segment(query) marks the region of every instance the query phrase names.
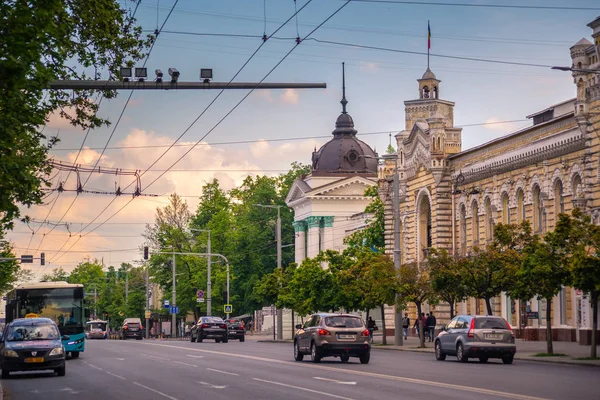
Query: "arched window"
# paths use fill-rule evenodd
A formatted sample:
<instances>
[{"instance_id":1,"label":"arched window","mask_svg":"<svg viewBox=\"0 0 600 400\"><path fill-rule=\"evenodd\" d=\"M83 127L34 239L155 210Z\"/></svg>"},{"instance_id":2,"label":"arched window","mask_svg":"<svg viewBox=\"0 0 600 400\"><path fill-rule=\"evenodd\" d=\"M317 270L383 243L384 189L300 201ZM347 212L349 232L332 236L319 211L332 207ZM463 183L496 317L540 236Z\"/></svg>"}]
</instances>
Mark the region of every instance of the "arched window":
<instances>
[{"instance_id":1,"label":"arched window","mask_svg":"<svg viewBox=\"0 0 600 400\"><path fill-rule=\"evenodd\" d=\"M502 221L505 225L510 223L510 214L509 201L509 197L508 193L504 193L502 197Z\"/></svg>"},{"instance_id":2,"label":"arched window","mask_svg":"<svg viewBox=\"0 0 600 400\"><path fill-rule=\"evenodd\" d=\"M434 151L435 153L436 149L436 139L434 136L432 139L432 151Z\"/></svg>"},{"instance_id":3,"label":"arched window","mask_svg":"<svg viewBox=\"0 0 600 400\"><path fill-rule=\"evenodd\" d=\"M565 212L564 211L563 185L561 181L557 180L554 186L554 207L555 219L555 223L558 222L558 215Z\"/></svg>"},{"instance_id":4,"label":"arched window","mask_svg":"<svg viewBox=\"0 0 600 400\"><path fill-rule=\"evenodd\" d=\"M573 177L572 182L572 194L573 198L579 198L583 197L581 183L581 178L579 174L577 174Z\"/></svg>"},{"instance_id":5,"label":"arched window","mask_svg":"<svg viewBox=\"0 0 600 400\"><path fill-rule=\"evenodd\" d=\"M524 193L522 189L518 189L516 197L517 201L517 223L519 223L525 220L525 216L524 197Z\"/></svg>"},{"instance_id":6,"label":"arched window","mask_svg":"<svg viewBox=\"0 0 600 400\"><path fill-rule=\"evenodd\" d=\"M488 197L485 201L484 205L485 211L485 220L486 236L486 240L490 242L493 238L493 232L494 224L492 212L491 201Z\"/></svg>"},{"instance_id":7,"label":"arched window","mask_svg":"<svg viewBox=\"0 0 600 400\"><path fill-rule=\"evenodd\" d=\"M536 184L533 189L532 198L533 196L533 213L534 217L533 226L535 232L543 232L543 217L544 211L540 187Z\"/></svg>"},{"instance_id":8,"label":"arched window","mask_svg":"<svg viewBox=\"0 0 600 400\"><path fill-rule=\"evenodd\" d=\"M428 196L422 196L419 201L419 215L418 219L419 249L420 253L418 256L418 260L424 260L428 251L432 246L432 238L431 215L431 209Z\"/></svg>"},{"instance_id":9,"label":"arched window","mask_svg":"<svg viewBox=\"0 0 600 400\"><path fill-rule=\"evenodd\" d=\"M466 208L464 204L463 204L460 209L460 231L461 251L463 255L466 254L467 240L467 236L466 215Z\"/></svg>"},{"instance_id":10,"label":"arched window","mask_svg":"<svg viewBox=\"0 0 600 400\"><path fill-rule=\"evenodd\" d=\"M438 151L442 151L443 150L441 144L441 139L439 136L437 139L437 147Z\"/></svg>"},{"instance_id":11,"label":"arched window","mask_svg":"<svg viewBox=\"0 0 600 400\"><path fill-rule=\"evenodd\" d=\"M479 242L479 215L478 205L477 201L474 201L472 205L472 218L473 240L473 244L478 246Z\"/></svg>"},{"instance_id":12,"label":"arched window","mask_svg":"<svg viewBox=\"0 0 600 400\"><path fill-rule=\"evenodd\" d=\"M438 99L438 87L436 86L434 86L433 90L434 94L434 98L437 99Z\"/></svg>"}]
</instances>

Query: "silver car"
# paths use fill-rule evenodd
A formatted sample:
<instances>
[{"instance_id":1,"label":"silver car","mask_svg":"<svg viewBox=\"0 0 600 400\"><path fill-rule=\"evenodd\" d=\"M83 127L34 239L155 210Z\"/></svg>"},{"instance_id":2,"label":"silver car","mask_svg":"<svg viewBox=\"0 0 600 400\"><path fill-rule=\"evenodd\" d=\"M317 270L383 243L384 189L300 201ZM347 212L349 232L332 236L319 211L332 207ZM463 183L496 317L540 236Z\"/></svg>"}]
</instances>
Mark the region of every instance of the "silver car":
<instances>
[{"instance_id":1,"label":"silver car","mask_svg":"<svg viewBox=\"0 0 600 400\"><path fill-rule=\"evenodd\" d=\"M452 320L440 333L435 340L435 355L437 360L442 361L449 355L456 355L458 362L467 362L470 357L478 358L480 362L485 363L490 358L501 358L504 364L512 364L516 350L515 338L512 329L506 320L498 316L459 315Z\"/></svg>"},{"instance_id":2,"label":"silver car","mask_svg":"<svg viewBox=\"0 0 600 400\"><path fill-rule=\"evenodd\" d=\"M370 352L371 346L369 332L360 317L347 314L318 313L308 318L304 325L296 325L297 331L294 340L294 357L296 361L302 361L305 354L310 354L311 362L318 363L324 357L331 356L340 358L343 363L348 362L350 357L358 357L363 365L370 361Z\"/></svg>"}]
</instances>

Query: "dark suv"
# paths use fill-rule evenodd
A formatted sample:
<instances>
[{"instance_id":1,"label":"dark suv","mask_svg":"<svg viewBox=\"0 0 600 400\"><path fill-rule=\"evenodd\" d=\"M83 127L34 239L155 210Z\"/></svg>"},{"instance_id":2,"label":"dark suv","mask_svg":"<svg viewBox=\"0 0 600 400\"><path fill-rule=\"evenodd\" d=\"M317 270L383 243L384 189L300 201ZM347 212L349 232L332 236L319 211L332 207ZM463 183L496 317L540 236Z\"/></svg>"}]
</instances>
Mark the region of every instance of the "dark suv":
<instances>
[{"instance_id":1,"label":"dark suv","mask_svg":"<svg viewBox=\"0 0 600 400\"><path fill-rule=\"evenodd\" d=\"M128 338L134 338L137 340L143 340L143 326L141 320L138 318L126 318L123 323L121 330L120 337L124 340Z\"/></svg>"},{"instance_id":2,"label":"dark suv","mask_svg":"<svg viewBox=\"0 0 600 400\"><path fill-rule=\"evenodd\" d=\"M228 332L227 325L223 319L219 317L206 316L200 318L196 324L192 328L190 335L191 342L197 342L201 343L205 338L214 339L218 344L219 342L228 343Z\"/></svg>"},{"instance_id":3,"label":"dark suv","mask_svg":"<svg viewBox=\"0 0 600 400\"><path fill-rule=\"evenodd\" d=\"M228 330L228 337L232 339L239 339L241 343L245 341L245 327L241 321L233 320L231 320L227 322Z\"/></svg>"}]
</instances>

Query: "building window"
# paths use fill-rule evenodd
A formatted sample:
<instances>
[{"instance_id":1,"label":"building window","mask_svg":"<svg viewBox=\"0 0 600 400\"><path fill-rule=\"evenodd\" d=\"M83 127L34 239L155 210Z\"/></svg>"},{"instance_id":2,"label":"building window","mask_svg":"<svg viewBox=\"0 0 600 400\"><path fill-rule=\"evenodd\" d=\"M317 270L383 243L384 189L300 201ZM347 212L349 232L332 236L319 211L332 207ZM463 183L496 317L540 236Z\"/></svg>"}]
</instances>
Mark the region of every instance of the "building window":
<instances>
[{"instance_id":1,"label":"building window","mask_svg":"<svg viewBox=\"0 0 600 400\"><path fill-rule=\"evenodd\" d=\"M502 198L502 221L505 225L510 223L510 214L509 201L509 197L508 193L504 193L503 197Z\"/></svg>"},{"instance_id":2,"label":"building window","mask_svg":"<svg viewBox=\"0 0 600 400\"><path fill-rule=\"evenodd\" d=\"M560 309L560 324L562 325L566 325L567 323L567 306L566 291L565 287L562 287L560 293L559 291Z\"/></svg>"},{"instance_id":3,"label":"building window","mask_svg":"<svg viewBox=\"0 0 600 400\"><path fill-rule=\"evenodd\" d=\"M579 198L583 197L581 185L581 178L579 174L577 174L573 177L572 184L572 194L573 198Z\"/></svg>"},{"instance_id":4,"label":"building window","mask_svg":"<svg viewBox=\"0 0 600 400\"><path fill-rule=\"evenodd\" d=\"M428 196L422 196L419 201L418 232L418 236L419 242L417 258L419 260L425 260L428 249L432 246L431 211L431 209Z\"/></svg>"},{"instance_id":5,"label":"building window","mask_svg":"<svg viewBox=\"0 0 600 400\"><path fill-rule=\"evenodd\" d=\"M533 190L533 199L534 227L534 231L540 233L543 229L543 215L544 211L540 187L536 185Z\"/></svg>"},{"instance_id":6,"label":"building window","mask_svg":"<svg viewBox=\"0 0 600 400\"><path fill-rule=\"evenodd\" d=\"M485 220L486 236L486 240L490 242L493 238L493 234L494 224L492 212L491 201L488 197L485 201L484 205L485 209Z\"/></svg>"},{"instance_id":7,"label":"building window","mask_svg":"<svg viewBox=\"0 0 600 400\"><path fill-rule=\"evenodd\" d=\"M478 213L479 215L478 205L477 201L474 201L472 205L472 218L473 240L473 244L478 246L479 242L479 218Z\"/></svg>"},{"instance_id":8,"label":"building window","mask_svg":"<svg viewBox=\"0 0 600 400\"><path fill-rule=\"evenodd\" d=\"M460 230L461 250L463 255L466 254L467 240L466 214L466 208L464 204L463 204L460 209Z\"/></svg>"},{"instance_id":9,"label":"building window","mask_svg":"<svg viewBox=\"0 0 600 400\"><path fill-rule=\"evenodd\" d=\"M554 205L555 219L555 223L558 222L558 214L564 213L563 185L561 181L557 180L554 186Z\"/></svg>"},{"instance_id":10,"label":"building window","mask_svg":"<svg viewBox=\"0 0 600 400\"><path fill-rule=\"evenodd\" d=\"M516 195L517 203L517 223L519 223L525 220L525 216L524 197L524 193L522 189L517 190L517 197Z\"/></svg>"}]
</instances>

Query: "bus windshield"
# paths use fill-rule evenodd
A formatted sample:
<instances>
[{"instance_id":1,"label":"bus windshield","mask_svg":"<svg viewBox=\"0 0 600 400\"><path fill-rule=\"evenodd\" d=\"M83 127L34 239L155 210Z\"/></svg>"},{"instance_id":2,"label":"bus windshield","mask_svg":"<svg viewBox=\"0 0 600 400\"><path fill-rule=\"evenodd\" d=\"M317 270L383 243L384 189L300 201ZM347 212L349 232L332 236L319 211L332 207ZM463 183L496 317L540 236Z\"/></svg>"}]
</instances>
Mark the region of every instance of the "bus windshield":
<instances>
[{"instance_id":1,"label":"bus windshield","mask_svg":"<svg viewBox=\"0 0 600 400\"><path fill-rule=\"evenodd\" d=\"M99 321L95 322L88 322L86 325L86 330L89 331L99 330L104 331L106 330L107 322L102 322Z\"/></svg>"},{"instance_id":2,"label":"bus windshield","mask_svg":"<svg viewBox=\"0 0 600 400\"><path fill-rule=\"evenodd\" d=\"M20 291L17 295L19 297L17 315L22 318L31 313L35 313L40 317L48 318L54 321L63 335L82 333L84 328L83 321L84 317L83 312L83 288L49 288L47 289L29 289Z\"/></svg>"}]
</instances>

